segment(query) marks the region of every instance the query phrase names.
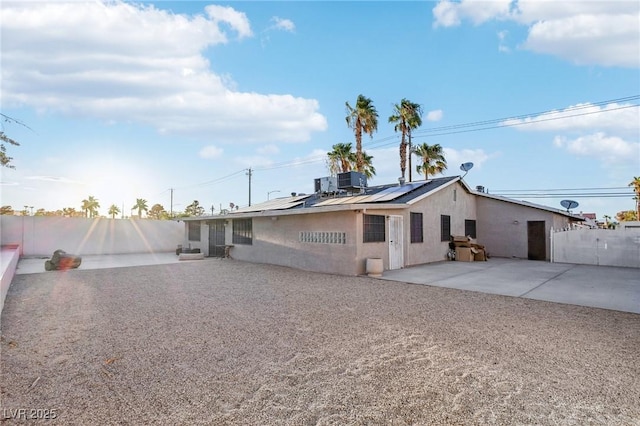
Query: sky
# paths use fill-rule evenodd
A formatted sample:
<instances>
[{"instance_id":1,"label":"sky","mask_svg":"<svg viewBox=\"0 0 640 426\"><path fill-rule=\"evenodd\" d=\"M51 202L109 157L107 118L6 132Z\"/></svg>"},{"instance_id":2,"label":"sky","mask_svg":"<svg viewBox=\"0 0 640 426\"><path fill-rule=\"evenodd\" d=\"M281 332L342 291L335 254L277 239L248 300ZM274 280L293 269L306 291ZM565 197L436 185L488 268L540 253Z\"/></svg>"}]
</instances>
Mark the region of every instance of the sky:
<instances>
[{"instance_id":1,"label":"sky","mask_svg":"<svg viewBox=\"0 0 640 426\"><path fill-rule=\"evenodd\" d=\"M460 164L473 161L474 166L463 178L472 189L482 185L489 192L561 209L562 198L580 202L573 212L597 213L598 220L635 207L630 182L640 171L640 3L636 1L492 1L235 1L220 3L200 1L123 2L119 1L2 1L0 112L14 120L2 122L2 131L21 145L6 147L15 169L1 169L0 203L21 211L25 206L55 210L71 207L81 210L82 199L97 198L102 216L115 204L128 216L138 197L178 213L196 200L210 213L235 205L244 206L292 194L314 192L314 179L329 175L325 156L334 143L356 142L346 122L346 102L353 106L359 94L371 99L379 115L377 132L362 140L377 172L369 186L396 183L400 175L399 136L388 119L403 97L422 106L424 124L413 132L413 144L441 144L448 166L443 176L462 175ZM412 180L424 179L413 169Z\"/></svg>"}]
</instances>

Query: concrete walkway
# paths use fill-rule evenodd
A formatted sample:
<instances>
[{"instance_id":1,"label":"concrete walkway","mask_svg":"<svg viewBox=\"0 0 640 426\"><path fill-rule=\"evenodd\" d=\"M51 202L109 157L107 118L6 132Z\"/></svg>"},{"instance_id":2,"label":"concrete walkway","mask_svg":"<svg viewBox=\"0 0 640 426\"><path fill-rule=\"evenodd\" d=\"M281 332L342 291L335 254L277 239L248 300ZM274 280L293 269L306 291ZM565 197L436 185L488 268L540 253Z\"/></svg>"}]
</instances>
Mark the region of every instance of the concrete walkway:
<instances>
[{"instance_id":1,"label":"concrete walkway","mask_svg":"<svg viewBox=\"0 0 640 426\"><path fill-rule=\"evenodd\" d=\"M485 262L439 262L390 271L385 271L381 279L473 291L510 296L636 313L640 314L640 269L602 266L564 264L514 259L492 258Z\"/></svg>"},{"instance_id":2,"label":"concrete walkway","mask_svg":"<svg viewBox=\"0 0 640 426\"><path fill-rule=\"evenodd\" d=\"M179 257L173 252L170 253L165 252L161 253L143 253L129 254L107 255L86 255L82 256L82 262L78 269L82 270L112 268L137 266L176 263L180 262ZM19 260L16 271L17 275L23 274L40 273L46 272L44 268L44 262L51 257L24 257Z\"/></svg>"}]
</instances>

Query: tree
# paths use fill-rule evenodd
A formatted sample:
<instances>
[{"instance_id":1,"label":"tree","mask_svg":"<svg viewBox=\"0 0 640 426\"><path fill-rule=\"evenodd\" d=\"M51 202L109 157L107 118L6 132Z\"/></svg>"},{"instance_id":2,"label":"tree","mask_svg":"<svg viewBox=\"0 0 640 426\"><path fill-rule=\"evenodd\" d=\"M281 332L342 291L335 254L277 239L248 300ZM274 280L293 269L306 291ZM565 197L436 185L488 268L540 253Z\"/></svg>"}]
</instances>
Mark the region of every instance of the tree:
<instances>
[{"instance_id":1,"label":"tree","mask_svg":"<svg viewBox=\"0 0 640 426\"><path fill-rule=\"evenodd\" d=\"M0 215L14 215L14 211L12 207L10 205L6 205L1 207L0 208Z\"/></svg>"},{"instance_id":2,"label":"tree","mask_svg":"<svg viewBox=\"0 0 640 426\"><path fill-rule=\"evenodd\" d=\"M199 201L195 200L192 203L185 208L185 214L189 216L202 216L206 210L200 205Z\"/></svg>"},{"instance_id":3,"label":"tree","mask_svg":"<svg viewBox=\"0 0 640 426\"><path fill-rule=\"evenodd\" d=\"M371 138L376 130L377 132L378 120L378 114L371 100L360 94L357 99L355 107L351 107L348 102L345 103L347 113L346 120L348 127L354 130L356 143L356 171L363 172L362 141L362 136L363 132L370 135Z\"/></svg>"},{"instance_id":4,"label":"tree","mask_svg":"<svg viewBox=\"0 0 640 426\"><path fill-rule=\"evenodd\" d=\"M352 170L356 161L356 156L352 151L352 143L339 143L332 146L332 151L328 152L329 168L331 174L334 175L338 173L344 173Z\"/></svg>"},{"instance_id":5,"label":"tree","mask_svg":"<svg viewBox=\"0 0 640 426\"><path fill-rule=\"evenodd\" d=\"M636 219L636 212L633 210L629 210L625 211L621 211L616 214L616 219L621 222L624 221L635 221Z\"/></svg>"},{"instance_id":6,"label":"tree","mask_svg":"<svg viewBox=\"0 0 640 426\"><path fill-rule=\"evenodd\" d=\"M168 218L168 214L165 209L161 204L154 204L148 213L148 217L152 219L160 220L161 219L166 219Z\"/></svg>"},{"instance_id":7,"label":"tree","mask_svg":"<svg viewBox=\"0 0 640 426\"><path fill-rule=\"evenodd\" d=\"M640 177L634 177L632 181L630 182L628 186L633 187L634 193L635 195L634 200L636 200L636 220L640 221Z\"/></svg>"},{"instance_id":8,"label":"tree","mask_svg":"<svg viewBox=\"0 0 640 426\"><path fill-rule=\"evenodd\" d=\"M65 207L67 208L63 208L62 212L63 216L68 217L78 217L84 215L81 213L76 211L76 209L72 207Z\"/></svg>"},{"instance_id":9,"label":"tree","mask_svg":"<svg viewBox=\"0 0 640 426\"><path fill-rule=\"evenodd\" d=\"M110 217L115 220L115 216L121 212L120 208L117 205L113 204L109 207L108 214L112 216Z\"/></svg>"},{"instance_id":10,"label":"tree","mask_svg":"<svg viewBox=\"0 0 640 426\"><path fill-rule=\"evenodd\" d=\"M367 179L371 179L376 173L375 167L374 167L372 163L373 158L374 157L367 154L364 150L362 154L363 163L362 172L367 178Z\"/></svg>"},{"instance_id":11,"label":"tree","mask_svg":"<svg viewBox=\"0 0 640 426\"><path fill-rule=\"evenodd\" d=\"M88 198L82 201L82 209L85 213L85 217L89 217L93 218L93 217L97 216L98 212L97 210L100 206L98 200L93 196L89 196Z\"/></svg>"},{"instance_id":12,"label":"tree","mask_svg":"<svg viewBox=\"0 0 640 426\"><path fill-rule=\"evenodd\" d=\"M409 148L411 148L411 131L422 124L422 110L420 105L403 98L399 104L394 105L394 114L388 118L390 123L396 123L394 127L394 131L401 132L401 140L399 148L400 154L400 160L401 176L404 180L407 160L407 139L409 142ZM411 182L411 161L409 157L409 180Z\"/></svg>"},{"instance_id":13,"label":"tree","mask_svg":"<svg viewBox=\"0 0 640 426\"><path fill-rule=\"evenodd\" d=\"M142 216L142 211L148 212L147 200L143 199L136 199L136 204L131 208L133 209L137 209L138 211L138 217L141 218Z\"/></svg>"},{"instance_id":14,"label":"tree","mask_svg":"<svg viewBox=\"0 0 640 426\"><path fill-rule=\"evenodd\" d=\"M13 159L6 154L6 148L5 143L16 146L20 145L19 143L5 134L4 131L0 131L0 166L12 169L16 167L10 164ZM20 121L10 117L4 114L0 113L0 117L1 117L3 121L16 123L31 130L30 128Z\"/></svg>"},{"instance_id":15,"label":"tree","mask_svg":"<svg viewBox=\"0 0 640 426\"><path fill-rule=\"evenodd\" d=\"M447 164L444 156L442 147L439 144L431 145L424 143L417 146L414 153L420 158L421 163L417 165L416 170L419 173L424 173L426 181L429 175L434 175L442 172L447 169Z\"/></svg>"}]
</instances>

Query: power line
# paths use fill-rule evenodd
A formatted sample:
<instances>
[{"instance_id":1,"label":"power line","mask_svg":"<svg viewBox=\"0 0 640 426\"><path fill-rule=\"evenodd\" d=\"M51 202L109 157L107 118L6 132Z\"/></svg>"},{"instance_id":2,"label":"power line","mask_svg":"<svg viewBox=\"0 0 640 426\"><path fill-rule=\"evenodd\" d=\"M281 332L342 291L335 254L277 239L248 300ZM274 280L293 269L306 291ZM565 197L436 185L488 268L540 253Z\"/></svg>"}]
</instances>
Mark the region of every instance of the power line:
<instances>
[{"instance_id":1,"label":"power line","mask_svg":"<svg viewBox=\"0 0 640 426\"><path fill-rule=\"evenodd\" d=\"M548 121L561 120L581 116L603 113L630 108L638 107L638 104L628 105L596 111L592 111L575 114L566 115L566 113L609 104L629 101L640 100L640 95L633 95L614 99L579 105L561 110L551 110L508 117L432 128L414 131L411 135L419 137L431 136L444 136L454 134L471 132L533 124ZM252 171L265 171L311 164L326 161L326 155L306 159L286 161L263 167L253 168ZM182 189L212 185L230 179L235 176L246 172L246 168L225 176L208 181L181 187L176 189ZM399 135L395 134L372 141L364 147L371 149L379 148L395 144ZM546 114L562 114L556 117L541 118L525 122L509 123L509 121L520 120L533 116L542 116ZM503 123L495 126L489 126L496 123ZM392 143L382 143L392 140Z\"/></svg>"}]
</instances>

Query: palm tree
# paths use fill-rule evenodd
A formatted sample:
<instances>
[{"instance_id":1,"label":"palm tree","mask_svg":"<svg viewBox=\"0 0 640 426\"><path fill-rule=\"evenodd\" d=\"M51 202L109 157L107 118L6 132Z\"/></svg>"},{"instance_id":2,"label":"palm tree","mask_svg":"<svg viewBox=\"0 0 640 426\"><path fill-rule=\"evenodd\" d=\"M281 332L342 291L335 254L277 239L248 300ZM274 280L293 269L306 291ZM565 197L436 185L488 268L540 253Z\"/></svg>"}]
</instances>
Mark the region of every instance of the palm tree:
<instances>
[{"instance_id":1,"label":"palm tree","mask_svg":"<svg viewBox=\"0 0 640 426\"><path fill-rule=\"evenodd\" d=\"M346 120L348 127L354 130L356 143L356 171L363 172L362 141L362 136L363 132L368 134L372 137L373 133L377 131L378 119L378 114L371 100L360 94L357 99L355 107L351 107L348 102L345 103L347 113Z\"/></svg>"},{"instance_id":2,"label":"palm tree","mask_svg":"<svg viewBox=\"0 0 640 426\"><path fill-rule=\"evenodd\" d=\"M97 210L100 206L100 205L97 199L93 196L89 196L88 199L82 200L82 204L81 208L85 213L85 217L89 217L94 218L97 214Z\"/></svg>"},{"instance_id":3,"label":"palm tree","mask_svg":"<svg viewBox=\"0 0 640 426\"><path fill-rule=\"evenodd\" d=\"M424 143L417 146L414 152L421 159L421 164L417 165L416 169L418 173L424 173L426 181L429 175L434 175L442 172L447 169L447 164L444 156L442 147L439 144L431 145Z\"/></svg>"},{"instance_id":4,"label":"palm tree","mask_svg":"<svg viewBox=\"0 0 640 426\"><path fill-rule=\"evenodd\" d=\"M332 146L333 150L327 153L330 173L333 175L339 173L347 172L352 170L356 160L356 156L352 151L352 143L339 143Z\"/></svg>"},{"instance_id":5,"label":"palm tree","mask_svg":"<svg viewBox=\"0 0 640 426\"><path fill-rule=\"evenodd\" d=\"M390 123L397 123L394 127L395 132L401 131L400 156L401 177L404 179L407 160L407 138L410 152L411 152L411 130L421 126L422 122L421 118L422 110L420 105L403 98L399 104L394 105L394 114L388 118ZM409 181L411 181L411 159L409 156Z\"/></svg>"},{"instance_id":6,"label":"palm tree","mask_svg":"<svg viewBox=\"0 0 640 426\"><path fill-rule=\"evenodd\" d=\"M142 199L136 199L136 204L131 208L133 209L137 209L138 211L138 217L141 218L142 211L148 212L147 201L148 200Z\"/></svg>"},{"instance_id":7,"label":"palm tree","mask_svg":"<svg viewBox=\"0 0 640 426\"><path fill-rule=\"evenodd\" d=\"M368 178L366 179L371 179L376 173L375 167L372 164L373 156L368 155L364 150L362 154L363 162L363 166L362 173Z\"/></svg>"},{"instance_id":8,"label":"palm tree","mask_svg":"<svg viewBox=\"0 0 640 426\"><path fill-rule=\"evenodd\" d=\"M632 181L630 182L628 186L633 187L633 188L635 195L634 199L636 200L636 212L637 220L640 221L640 177L634 177Z\"/></svg>"},{"instance_id":9,"label":"palm tree","mask_svg":"<svg viewBox=\"0 0 640 426\"><path fill-rule=\"evenodd\" d=\"M119 214L121 211L118 207L117 205L113 204L109 207L108 213L112 218L113 220L115 217L115 215Z\"/></svg>"}]
</instances>

